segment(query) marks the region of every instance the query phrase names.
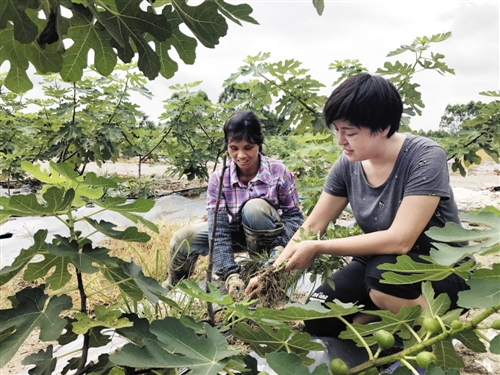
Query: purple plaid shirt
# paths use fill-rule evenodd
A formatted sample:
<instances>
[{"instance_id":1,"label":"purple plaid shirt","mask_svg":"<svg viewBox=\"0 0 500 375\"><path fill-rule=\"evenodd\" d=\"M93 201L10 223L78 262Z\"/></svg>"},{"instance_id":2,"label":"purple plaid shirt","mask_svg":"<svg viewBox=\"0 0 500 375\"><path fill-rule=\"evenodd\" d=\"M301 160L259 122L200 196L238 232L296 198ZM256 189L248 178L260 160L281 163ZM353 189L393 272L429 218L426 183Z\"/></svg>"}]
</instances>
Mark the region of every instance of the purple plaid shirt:
<instances>
[{"instance_id":1,"label":"purple plaid shirt","mask_svg":"<svg viewBox=\"0 0 500 375\"><path fill-rule=\"evenodd\" d=\"M236 166L232 158L229 162L223 178L223 187L219 207L218 218L214 241L214 268L216 273L222 276L224 281L231 273L239 273L241 267L235 262L232 246L231 231L239 231L242 220L241 215L242 207L249 200L255 198L262 198L271 204L278 212L284 225L282 233L275 240L271 246L285 246L304 221L303 216L298 204L299 198L293 176L283 163L260 154L260 165L257 175L246 185L242 184L238 179ZM221 167L210 177L207 194L208 234L212 233L219 184L221 179Z\"/></svg>"},{"instance_id":2,"label":"purple plaid shirt","mask_svg":"<svg viewBox=\"0 0 500 375\"><path fill-rule=\"evenodd\" d=\"M241 224L241 211L244 204L251 199L258 198L264 199L274 207L280 215L286 210L299 209L298 203L299 199L293 176L281 161L275 160L260 154L260 165L257 175L246 185L242 184L237 175L236 165L232 159L229 162L224 176L223 185L223 189L219 206L219 211L226 210L228 215L230 226L232 230L237 230ZM218 188L220 179L221 167L210 177L207 194L207 210L215 210L218 192Z\"/></svg>"}]
</instances>

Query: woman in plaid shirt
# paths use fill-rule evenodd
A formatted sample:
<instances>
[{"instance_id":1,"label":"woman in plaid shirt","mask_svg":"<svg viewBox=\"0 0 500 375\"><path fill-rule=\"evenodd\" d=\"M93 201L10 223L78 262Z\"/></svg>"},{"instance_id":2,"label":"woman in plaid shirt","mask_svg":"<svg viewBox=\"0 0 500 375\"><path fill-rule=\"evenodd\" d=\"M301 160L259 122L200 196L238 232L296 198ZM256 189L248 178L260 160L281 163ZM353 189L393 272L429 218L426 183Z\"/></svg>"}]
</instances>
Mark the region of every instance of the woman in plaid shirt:
<instances>
[{"instance_id":1,"label":"woman in plaid shirt","mask_svg":"<svg viewBox=\"0 0 500 375\"><path fill-rule=\"evenodd\" d=\"M207 204L208 222L188 226L175 233L170 244L171 253L174 257L170 268L168 284L174 285L182 278L189 277L199 255L207 255L209 250L209 236L213 229L219 185L222 181L223 185L217 218L214 242L214 267L216 274L222 278L230 295L234 297L243 288L243 282L240 277L241 266L235 262L234 252L247 251L254 253L268 252L279 246L285 246L293 235L303 223L303 215L298 205L299 199L293 176L282 162L264 156L261 151L264 140L260 119L250 111L242 111L234 114L228 118L224 125L225 146L231 158L223 176L221 167L212 175L209 181L207 195Z\"/></svg>"}]
</instances>

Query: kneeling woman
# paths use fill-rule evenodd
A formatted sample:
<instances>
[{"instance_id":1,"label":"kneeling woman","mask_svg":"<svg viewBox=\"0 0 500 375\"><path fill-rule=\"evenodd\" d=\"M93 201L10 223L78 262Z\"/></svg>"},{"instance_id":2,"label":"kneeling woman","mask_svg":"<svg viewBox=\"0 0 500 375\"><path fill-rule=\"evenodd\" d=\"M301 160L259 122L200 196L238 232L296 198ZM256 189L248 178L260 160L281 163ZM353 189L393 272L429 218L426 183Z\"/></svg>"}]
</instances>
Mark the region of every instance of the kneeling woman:
<instances>
[{"instance_id":1,"label":"kneeling woman","mask_svg":"<svg viewBox=\"0 0 500 375\"><path fill-rule=\"evenodd\" d=\"M324 113L327 125L333 129L339 145L343 148L343 152L331 168L318 203L303 225L305 232L323 233L330 222L335 222L346 206L350 204L356 220L365 234L359 236L321 241L317 240L294 242L300 236L297 232L274 264L288 260L285 270L306 269L311 265L315 256L321 254L330 254L353 257L352 261L343 269L333 273L332 279L335 285L335 291L327 285L319 286L310 299L328 303L336 299L361 305L367 310L383 309L396 313L404 306L420 306L425 310L426 302L421 293L421 284L395 285L381 283L383 272L376 267L384 263L395 263L398 255L406 254L416 261L422 262L419 255L428 255L431 248L431 242L424 232L433 226L442 227L448 222L460 223L457 208L449 181L447 158L444 150L434 141L409 134L397 133L402 115L402 101L395 87L383 77L363 73L347 79L333 91L325 106ZM451 310L457 307L458 293L466 288L465 280L454 274L445 279L431 283L436 294L447 293L451 300ZM310 333L321 336L336 336L346 327L340 320L333 318L326 321L320 320L306 321L306 328ZM347 317L351 322L366 323L372 316L367 314ZM245 291L251 296L256 280L252 279ZM449 245L464 246L463 242Z\"/></svg>"},{"instance_id":2,"label":"kneeling woman","mask_svg":"<svg viewBox=\"0 0 500 375\"><path fill-rule=\"evenodd\" d=\"M224 138L226 148L231 158L223 177L221 168L214 172L209 181L207 195L207 206L208 222L188 226L175 233L170 244L170 251L174 259L171 263L167 284L174 285L181 279L189 277L199 255L207 255L209 250L209 236L212 232L219 186L223 184L217 219L214 243L214 271L224 280L229 293L233 296L242 289L243 283L239 274L241 269L234 259L234 253L244 251L259 253L287 244L292 236L303 223L303 216L298 204L299 200L296 186L292 175L282 162L264 156L261 152L264 136L259 118L249 110L233 114L224 124Z\"/></svg>"}]
</instances>

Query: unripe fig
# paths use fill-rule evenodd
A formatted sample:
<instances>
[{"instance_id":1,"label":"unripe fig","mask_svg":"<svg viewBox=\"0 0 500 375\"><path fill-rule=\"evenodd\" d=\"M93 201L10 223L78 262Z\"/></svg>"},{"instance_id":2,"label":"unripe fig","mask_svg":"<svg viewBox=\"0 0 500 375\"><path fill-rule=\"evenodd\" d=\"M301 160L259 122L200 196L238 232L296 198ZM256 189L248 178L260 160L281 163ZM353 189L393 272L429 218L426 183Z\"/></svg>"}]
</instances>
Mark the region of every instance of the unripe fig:
<instances>
[{"instance_id":1,"label":"unripe fig","mask_svg":"<svg viewBox=\"0 0 500 375\"><path fill-rule=\"evenodd\" d=\"M336 358L331 360L330 365L330 369L333 375L344 375L348 374L349 370L349 369L347 365L343 360L339 358Z\"/></svg>"},{"instance_id":2,"label":"unripe fig","mask_svg":"<svg viewBox=\"0 0 500 375\"><path fill-rule=\"evenodd\" d=\"M430 317L425 317L422 324L423 327L428 333L433 334L440 332L441 328L441 326L439 322L436 318Z\"/></svg>"},{"instance_id":3,"label":"unripe fig","mask_svg":"<svg viewBox=\"0 0 500 375\"><path fill-rule=\"evenodd\" d=\"M463 323L457 320L455 320L451 323L451 327L453 330L457 330L460 329L463 325Z\"/></svg>"},{"instance_id":4,"label":"unripe fig","mask_svg":"<svg viewBox=\"0 0 500 375\"><path fill-rule=\"evenodd\" d=\"M436 361L437 360L436 356L432 353L427 351L422 351L417 355L416 360L418 364L422 369L426 370L429 364Z\"/></svg>"},{"instance_id":5,"label":"unripe fig","mask_svg":"<svg viewBox=\"0 0 500 375\"><path fill-rule=\"evenodd\" d=\"M496 320L492 322L490 327L493 329L498 330L500 330L500 319Z\"/></svg>"},{"instance_id":6,"label":"unripe fig","mask_svg":"<svg viewBox=\"0 0 500 375\"><path fill-rule=\"evenodd\" d=\"M376 334L376 339L377 343L382 350L390 349L394 346L395 340L394 336L392 334L385 330L378 330Z\"/></svg>"}]
</instances>

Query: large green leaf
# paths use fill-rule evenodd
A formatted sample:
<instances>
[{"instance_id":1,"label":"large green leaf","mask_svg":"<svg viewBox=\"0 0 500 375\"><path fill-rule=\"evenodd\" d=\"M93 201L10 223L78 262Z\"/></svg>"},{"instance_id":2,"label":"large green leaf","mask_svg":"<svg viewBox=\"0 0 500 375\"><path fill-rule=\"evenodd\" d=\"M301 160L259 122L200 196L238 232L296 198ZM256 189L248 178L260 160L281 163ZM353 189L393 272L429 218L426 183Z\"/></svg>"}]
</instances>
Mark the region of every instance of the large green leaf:
<instances>
[{"instance_id":1,"label":"large green leaf","mask_svg":"<svg viewBox=\"0 0 500 375\"><path fill-rule=\"evenodd\" d=\"M33 85L28 76L27 71L29 67L29 60L33 61L33 64L40 73L47 73L60 71L62 64L62 56L56 52L57 47L54 45L42 50L38 44L34 41L29 44L23 44L14 38L15 32L15 26L8 24L6 28L0 31L0 66L5 60L10 62L10 68L4 82L5 86L12 91L21 94L33 88Z\"/></svg>"},{"instance_id":2,"label":"large green leaf","mask_svg":"<svg viewBox=\"0 0 500 375\"><path fill-rule=\"evenodd\" d=\"M432 249L430 254L433 260L442 265L452 265L467 255L472 255L476 253L481 254L488 252L493 248L500 244L500 216L494 212L490 211L483 211L476 214L460 215L461 220L467 222L474 224L479 224L488 227L488 229L467 229L462 226L452 222L446 223L445 227L441 228L433 227L426 231L426 235L433 239L445 243L433 243L437 250ZM464 242L467 241L479 241L479 243L469 246L459 248L448 245L447 243L458 242Z\"/></svg>"},{"instance_id":3,"label":"large green leaf","mask_svg":"<svg viewBox=\"0 0 500 375\"><path fill-rule=\"evenodd\" d=\"M251 319L262 322L268 322L273 324L286 321L293 321L310 320L326 318L337 317L354 314L361 310L360 306L356 306L353 304L344 304L338 301L326 303L328 307L324 307L320 302L313 301L303 305L294 304L288 306L283 309L277 310L259 307L254 312L250 311L245 312L245 308L242 306L237 306L237 311L250 317Z\"/></svg>"},{"instance_id":4,"label":"large green leaf","mask_svg":"<svg viewBox=\"0 0 500 375\"><path fill-rule=\"evenodd\" d=\"M272 369L279 375L305 375L309 374L316 375L329 375L330 373L326 364L321 364L315 368L312 372L309 372L308 368L304 366L301 361L300 357L293 353L268 353L266 357L267 362Z\"/></svg>"},{"instance_id":5,"label":"large green leaf","mask_svg":"<svg viewBox=\"0 0 500 375\"><path fill-rule=\"evenodd\" d=\"M460 375L460 371L459 370L455 368L449 369L445 373L441 368L436 366L434 363L430 363L425 373L427 375ZM396 375L400 375L395 373L394 373Z\"/></svg>"},{"instance_id":6,"label":"large green leaf","mask_svg":"<svg viewBox=\"0 0 500 375\"><path fill-rule=\"evenodd\" d=\"M90 0L90 7L94 8L92 13L98 16L98 20L113 37L116 42L111 44L117 49L119 57L125 62L129 63L137 50L138 56L138 67L145 76L152 80L158 75L160 68L160 60L158 56L149 44L145 37L146 34L154 40L161 42L166 40L171 34L170 24L163 16L150 12L142 10L140 6L142 0L128 0L124 1L116 1L114 9L97 10ZM129 43L133 40L134 46Z\"/></svg>"},{"instance_id":7,"label":"large green leaf","mask_svg":"<svg viewBox=\"0 0 500 375\"><path fill-rule=\"evenodd\" d=\"M454 338L460 341L468 348L473 351L477 353L483 353L487 352L487 350L484 344L479 338L475 332L471 331L462 331L455 335Z\"/></svg>"},{"instance_id":8,"label":"large green leaf","mask_svg":"<svg viewBox=\"0 0 500 375\"><path fill-rule=\"evenodd\" d=\"M142 270L142 266L137 265L131 262L129 263L123 263L122 267L124 271L128 276L132 277L136 284L144 294L151 302L156 303L158 302L159 298L166 295L165 289L154 279L150 277L145 276Z\"/></svg>"},{"instance_id":9,"label":"large green leaf","mask_svg":"<svg viewBox=\"0 0 500 375\"><path fill-rule=\"evenodd\" d=\"M497 335L491 340L490 345L490 352L494 354L500 354L500 335Z\"/></svg>"},{"instance_id":10,"label":"large green leaf","mask_svg":"<svg viewBox=\"0 0 500 375\"><path fill-rule=\"evenodd\" d=\"M170 2L182 20L204 46L209 48L213 48L219 43L219 39L226 35L228 27L225 18L218 13L218 7L216 2L206 1L196 6L190 6L183 0L173 0Z\"/></svg>"},{"instance_id":11,"label":"large green leaf","mask_svg":"<svg viewBox=\"0 0 500 375\"><path fill-rule=\"evenodd\" d=\"M134 324L125 317L122 317L122 312L114 307L108 307L101 305L99 305L95 308L93 317L83 313L78 313L74 315L75 320L73 323L73 332L77 334L85 334L90 330L97 327L101 327L117 329L123 327L129 327Z\"/></svg>"},{"instance_id":12,"label":"large green leaf","mask_svg":"<svg viewBox=\"0 0 500 375\"><path fill-rule=\"evenodd\" d=\"M102 233L111 238L124 241L131 242L139 242L144 243L149 241L151 237L146 233L138 231L137 227L129 227L122 231L115 230L116 224L112 223L102 220L98 222L90 218L86 217L85 220L97 230Z\"/></svg>"},{"instance_id":13,"label":"large green leaf","mask_svg":"<svg viewBox=\"0 0 500 375\"><path fill-rule=\"evenodd\" d=\"M299 333L294 331L291 327L283 326L275 330L274 327L265 324L261 324L259 330L255 330L248 324L243 322L231 331L233 335L249 345L260 357L265 357L267 353L280 352L284 351L287 352L291 351L300 357L304 365L308 366L314 364L314 359L306 356L311 351L321 351L325 350L324 346L318 343L310 341L310 335L306 333Z\"/></svg>"},{"instance_id":14,"label":"large green leaf","mask_svg":"<svg viewBox=\"0 0 500 375\"><path fill-rule=\"evenodd\" d=\"M22 216L34 216L51 215L65 213L70 207L74 197L74 190L71 189L67 191L63 188L49 187L43 195L44 202L40 204L35 194L21 195L12 196L8 201L8 205L4 205L4 210L11 215Z\"/></svg>"},{"instance_id":15,"label":"large green leaf","mask_svg":"<svg viewBox=\"0 0 500 375\"><path fill-rule=\"evenodd\" d=\"M131 344L126 345L117 353L110 356L111 361L121 366L148 368L175 368L186 367L191 369L193 375L209 375L216 374L224 368L231 357L240 353L229 349L226 338L215 329L205 324L206 338L199 337L193 330L182 325L180 321L170 316L162 320L152 321L150 331L155 337L143 336L141 347Z\"/></svg>"},{"instance_id":16,"label":"large green leaf","mask_svg":"<svg viewBox=\"0 0 500 375\"><path fill-rule=\"evenodd\" d=\"M376 344L374 333L382 329L392 333L399 332L400 337L407 339L411 336L409 328L420 314L421 309L417 306L411 307L404 306L396 315L386 310L365 311L364 313L379 316L381 320L371 324L353 324L353 328L362 336L368 345ZM363 345L356 333L348 329L339 334L340 339L350 339L355 341L359 347Z\"/></svg>"},{"instance_id":17,"label":"large green leaf","mask_svg":"<svg viewBox=\"0 0 500 375\"><path fill-rule=\"evenodd\" d=\"M0 357L0 367L4 366L12 358L19 348L26 340L29 335L36 327L40 327L40 333L39 338L43 341L53 341L60 335L66 324L66 320L60 317L62 311L70 309L72 306L71 298L65 295L50 298L44 294L44 287L27 288L15 294L15 307L13 308L0 311L0 324L2 331L15 328L15 332L3 338L0 344L0 350L2 354Z\"/></svg>"},{"instance_id":18,"label":"large green leaf","mask_svg":"<svg viewBox=\"0 0 500 375\"><path fill-rule=\"evenodd\" d=\"M8 21L13 21L14 27L14 35L16 40L24 44L29 44L35 39L38 33L38 27L30 18L26 13L26 9L37 9L39 5L38 0L3 0L0 9L0 29L4 29L7 27Z\"/></svg>"},{"instance_id":19,"label":"large green leaf","mask_svg":"<svg viewBox=\"0 0 500 375\"><path fill-rule=\"evenodd\" d=\"M6 283L10 280L31 261L36 254L41 253L47 253L47 244L45 241L48 231L46 230L40 230L35 233L33 237L34 241L33 245L27 249L22 249L19 254L14 261L11 266L3 267L0 271L0 287Z\"/></svg>"},{"instance_id":20,"label":"large green leaf","mask_svg":"<svg viewBox=\"0 0 500 375\"><path fill-rule=\"evenodd\" d=\"M464 367L464 363L460 356L455 351L451 338L447 338L443 340L438 342L434 346L434 353L437 358L436 365L445 371L447 371L450 369L456 369Z\"/></svg>"},{"instance_id":21,"label":"large green leaf","mask_svg":"<svg viewBox=\"0 0 500 375\"><path fill-rule=\"evenodd\" d=\"M221 305L229 305L233 303L232 298L228 295L222 295L217 287L211 283L208 284L210 292L208 292L204 289L196 282L188 280L185 280L176 286L185 293L193 297L204 301Z\"/></svg>"},{"instance_id":22,"label":"large green leaf","mask_svg":"<svg viewBox=\"0 0 500 375\"><path fill-rule=\"evenodd\" d=\"M115 197L107 197L104 202L100 201L94 201L95 204L105 209L112 211L118 212L125 217L135 223L140 223L144 225L149 229L158 234L158 227L153 223L145 219L141 216L134 214L134 212L147 212L152 209L155 203L153 200L143 199L145 198L140 198L130 203L125 203L127 202L125 198Z\"/></svg>"},{"instance_id":23,"label":"large green leaf","mask_svg":"<svg viewBox=\"0 0 500 375\"><path fill-rule=\"evenodd\" d=\"M101 271L107 280L115 284L126 294L135 301L139 301L146 296L151 302L156 303L161 300L172 306L176 306L174 302L166 298L166 292L156 280L150 277L145 276L142 271L142 267L133 263L129 263L120 261L118 267L109 267L101 269Z\"/></svg>"},{"instance_id":24,"label":"large green leaf","mask_svg":"<svg viewBox=\"0 0 500 375\"><path fill-rule=\"evenodd\" d=\"M500 264L496 263L495 263L490 266L492 268L483 268L476 270L473 274L471 278L474 279L495 280L500 280Z\"/></svg>"},{"instance_id":25,"label":"large green leaf","mask_svg":"<svg viewBox=\"0 0 500 375\"><path fill-rule=\"evenodd\" d=\"M157 52L161 58L161 65L160 72L163 77L167 78L172 78L178 69L178 65L171 57L168 52L172 46L175 48L180 58L187 64L193 64L195 60L196 56L195 50L197 45L197 40L183 33L182 32L179 27L182 22L182 20L177 12L174 12L172 6L169 4L164 7L162 13L170 22L172 29L172 34L165 42L156 42L156 48Z\"/></svg>"},{"instance_id":26,"label":"large green leaf","mask_svg":"<svg viewBox=\"0 0 500 375\"><path fill-rule=\"evenodd\" d=\"M500 282L497 280L473 279L467 281L467 284L471 289L459 293L458 305L465 308L483 308L494 307L500 303Z\"/></svg>"},{"instance_id":27,"label":"large green leaf","mask_svg":"<svg viewBox=\"0 0 500 375\"><path fill-rule=\"evenodd\" d=\"M423 316L436 317L444 315L449 309L451 304L451 301L447 293L442 293L436 297L433 287L431 282L424 282L421 287L422 291L422 295L425 300L427 305L423 313Z\"/></svg>"},{"instance_id":28,"label":"large green leaf","mask_svg":"<svg viewBox=\"0 0 500 375\"><path fill-rule=\"evenodd\" d=\"M444 279L454 273L466 280L470 277L470 272L475 269L474 260L472 259L463 263L456 267L452 265L443 265L435 264L429 256L419 256L424 260L428 261L429 263L416 262L407 255L397 256L397 260L395 264L386 263L378 266L378 269L395 272L385 272L382 274L383 278L382 283L402 285L424 281L436 281Z\"/></svg>"},{"instance_id":29,"label":"large green leaf","mask_svg":"<svg viewBox=\"0 0 500 375\"><path fill-rule=\"evenodd\" d=\"M49 166L50 170L49 172L41 170L41 164L34 164L27 161L22 161L21 166L25 171L31 174L35 178L41 182L46 184L55 185L60 185L64 184L67 180L66 176L64 176L60 173L52 173L56 171L53 168L59 164L51 162ZM77 175L76 172L72 171L72 174Z\"/></svg>"},{"instance_id":30,"label":"large green leaf","mask_svg":"<svg viewBox=\"0 0 500 375\"><path fill-rule=\"evenodd\" d=\"M238 20L242 20L250 23L257 24L259 23L253 18L249 16L253 9L247 4L243 4L235 5L227 3L222 0L215 0L215 2L218 6L221 13L229 19L234 22L241 26L242 26L241 22Z\"/></svg>"},{"instance_id":31,"label":"large green leaf","mask_svg":"<svg viewBox=\"0 0 500 375\"><path fill-rule=\"evenodd\" d=\"M126 274L122 267L107 267L101 271L104 277L110 282L115 284L130 298L135 301L140 301L144 296L144 295L133 279L133 278Z\"/></svg>"},{"instance_id":32,"label":"large green leaf","mask_svg":"<svg viewBox=\"0 0 500 375\"><path fill-rule=\"evenodd\" d=\"M107 334L104 334L100 331L103 331L104 327L94 327L88 332L89 338L89 347L93 348L98 347L104 346L111 342L112 336ZM65 328L65 332L57 339L59 345L65 345L74 341L78 339L79 335L73 331L73 325L76 321L76 319L70 317L66 317L67 323Z\"/></svg>"},{"instance_id":33,"label":"large green leaf","mask_svg":"<svg viewBox=\"0 0 500 375\"><path fill-rule=\"evenodd\" d=\"M73 15L71 21L71 25L68 30L67 37L73 40L72 46L67 49L64 55L64 60L61 72L61 76L65 81L75 82L80 80L87 65L88 55L91 48L94 52L95 56L94 60L96 70L101 74L106 76L112 73L116 65L117 61L116 54L109 43L102 42L110 39L110 35L98 24L94 23L92 12L87 8L78 4L74 4L72 9Z\"/></svg>"},{"instance_id":34,"label":"large green leaf","mask_svg":"<svg viewBox=\"0 0 500 375\"><path fill-rule=\"evenodd\" d=\"M24 279L27 281L33 281L45 277L45 281L53 290L57 290L63 287L71 280L72 276L68 268L71 263L71 259L68 257L61 257L48 253L48 243L45 246L46 251L42 253L44 257L43 260L36 262L30 262L24 274ZM46 277L47 273L54 268L54 270L50 276Z\"/></svg>"},{"instance_id":35,"label":"large green leaf","mask_svg":"<svg viewBox=\"0 0 500 375\"><path fill-rule=\"evenodd\" d=\"M94 264L105 266L115 267L119 265L120 260L118 258L108 256L109 249L102 247L92 247L92 243L85 243L81 249L77 241L73 240L71 241L67 238L55 234L53 242L48 247L49 253L58 257L68 257L77 269L84 273L92 274L100 270Z\"/></svg>"},{"instance_id":36,"label":"large green leaf","mask_svg":"<svg viewBox=\"0 0 500 375\"><path fill-rule=\"evenodd\" d=\"M101 198L104 192L104 188L116 188L119 182L122 182L126 179L117 177L105 177L97 176L94 172L90 172L83 176L78 175L73 168L73 167L66 163L56 163L51 161L49 164L49 170L41 170L40 164L32 164L22 160L21 165L24 170L31 174L40 181L49 185L43 188L45 192L51 185L68 190L73 189L75 192L75 196L70 204L74 207L80 207L86 204L87 200L97 200Z\"/></svg>"},{"instance_id":37,"label":"large green leaf","mask_svg":"<svg viewBox=\"0 0 500 375\"><path fill-rule=\"evenodd\" d=\"M46 351L41 350L34 354L29 355L22 360L22 365L35 365L35 368L29 371L29 375L52 375L56 367L57 362L57 358L53 358L53 346L49 345Z\"/></svg>"}]
</instances>

